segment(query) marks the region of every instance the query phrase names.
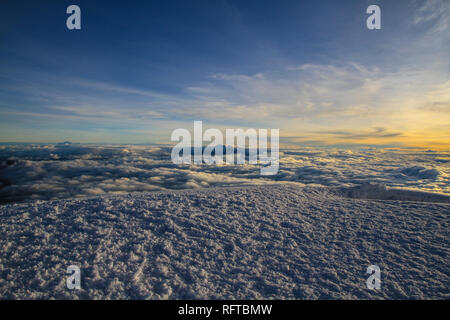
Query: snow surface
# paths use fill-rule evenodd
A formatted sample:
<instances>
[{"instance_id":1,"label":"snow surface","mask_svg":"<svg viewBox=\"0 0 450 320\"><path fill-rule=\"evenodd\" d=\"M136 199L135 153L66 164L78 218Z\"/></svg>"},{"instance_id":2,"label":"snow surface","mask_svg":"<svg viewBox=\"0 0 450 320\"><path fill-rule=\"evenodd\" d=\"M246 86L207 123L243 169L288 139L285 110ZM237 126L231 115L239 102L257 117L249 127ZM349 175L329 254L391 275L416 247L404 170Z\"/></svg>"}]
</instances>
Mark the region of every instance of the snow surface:
<instances>
[{"instance_id":1,"label":"snow surface","mask_svg":"<svg viewBox=\"0 0 450 320\"><path fill-rule=\"evenodd\" d=\"M428 298L450 299L449 246L448 235L450 206L448 198L440 198L442 203L430 202L354 199L358 196L389 193L386 189L374 193L372 188L350 192L324 187L270 186L218 188L103 196L83 199L42 201L1 206L0 298L7 299L101 299L125 298L144 299L239 299L243 298L332 299ZM81 290L67 290L65 268L74 264L81 268ZM373 263L381 267L381 290L368 290L366 268Z\"/></svg>"}]
</instances>

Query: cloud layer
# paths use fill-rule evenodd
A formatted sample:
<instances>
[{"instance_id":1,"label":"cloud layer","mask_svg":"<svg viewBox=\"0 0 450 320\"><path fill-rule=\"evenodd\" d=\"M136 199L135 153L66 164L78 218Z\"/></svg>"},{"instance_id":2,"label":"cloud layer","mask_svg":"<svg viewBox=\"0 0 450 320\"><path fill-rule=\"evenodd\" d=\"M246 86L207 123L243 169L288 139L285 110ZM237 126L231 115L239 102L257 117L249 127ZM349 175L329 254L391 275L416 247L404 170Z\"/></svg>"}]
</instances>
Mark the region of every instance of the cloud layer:
<instances>
[{"instance_id":1,"label":"cloud layer","mask_svg":"<svg viewBox=\"0 0 450 320\"><path fill-rule=\"evenodd\" d=\"M234 166L230 165L215 166L203 165L174 165L170 159L171 148L167 146L101 146L70 144L57 144L55 145L8 145L0 146L0 202L12 202L33 199L55 199L81 197L105 194L116 194L140 191L149 191L175 189L204 188L218 186L230 186L257 185L275 183L294 184L301 186L307 184L340 187L349 187L369 183L383 184L388 186L444 193L450 194L450 175L449 164L450 158L448 153L366 149L357 151L332 149L294 148L282 148L280 154L280 170L276 176L261 176L259 167L255 165Z\"/></svg>"}]
</instances>

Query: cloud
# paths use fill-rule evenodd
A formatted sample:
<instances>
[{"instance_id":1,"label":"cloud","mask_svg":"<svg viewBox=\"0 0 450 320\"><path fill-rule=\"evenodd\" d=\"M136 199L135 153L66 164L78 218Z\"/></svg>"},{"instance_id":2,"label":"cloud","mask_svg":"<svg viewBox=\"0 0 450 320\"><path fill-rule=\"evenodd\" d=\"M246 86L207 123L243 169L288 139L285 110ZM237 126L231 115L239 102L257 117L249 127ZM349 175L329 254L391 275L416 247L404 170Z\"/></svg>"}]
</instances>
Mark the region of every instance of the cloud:
<instances>
[{"instance_id":1,"label":"cloud","mask_svg":"<svg viewBox=\"0 0 450 320\"><path fill-rule=\"evenodd\" d=\"M415 12L413 23L416 25L428 23L431 23L431 29L433 33L440 32L447 32L448 34L448 29L450 21L450 8L446 0L429 0L424 2Z\"/></svg>"},{"instance_id":2,"label":"cloud","mask_svg":"<svg viewBox=\"0 0 450 320\"><path fill-rule=\"evenodd\" d=\"M424 110L432 112L448 114L450 113L450 101L449 103L441 102L435 102L437 103L433 103L424 107Z\"/></svg>"},{"instance_id":3,"label":"cloud","mask_svg":"<svg viewBox=\"0 0 450 320\"><path fill-rule=\"evenodd\" d=\"M306 148L282 148L280 154L280 169L278 175L261 177L259 167L255 165L236 166L232 165L211 166L207 165L191 165L175 166L170 159L170 146L142 146L86 145L65 143L52 145L0 145L0 203L39 199L56 199L82 197L105 194L120 194L134 192L180 189L238 186L270 184L319 185L338 187L351 187L370 182L389 186L445 193L450 193L450 174L447 163L450 159L449 153L375 149L345 150Z\"/></svg>"},{"instance_id":4,"label":"cloud","mask_svg":"<svg viewBox=\"0 0 450 320\"><path fill-rule=\"evenodd\" d=\"M432 168L428 168L421 166L412 166L414 167L409 167L399 170L401 173L406 175L412 177L420 179L427 179L436 180L441 173L436 169Z\"/></svg>"},{"instance_id":5,"label":"cloud","mask_svg":"<svg viewBox=\"0 0 450 320\"><path fill-rule=\"evenodd\" d=\"M381 128L373 128L370 130L360 132L350 131L321 131L316 133L324 135L331 135L343 139L349 139L353 140L356 139L377 138L384 139L382 138L398 137L403 134L399 132L390 132L385 128L379 127Z\"/></svg>"}]
</instances>

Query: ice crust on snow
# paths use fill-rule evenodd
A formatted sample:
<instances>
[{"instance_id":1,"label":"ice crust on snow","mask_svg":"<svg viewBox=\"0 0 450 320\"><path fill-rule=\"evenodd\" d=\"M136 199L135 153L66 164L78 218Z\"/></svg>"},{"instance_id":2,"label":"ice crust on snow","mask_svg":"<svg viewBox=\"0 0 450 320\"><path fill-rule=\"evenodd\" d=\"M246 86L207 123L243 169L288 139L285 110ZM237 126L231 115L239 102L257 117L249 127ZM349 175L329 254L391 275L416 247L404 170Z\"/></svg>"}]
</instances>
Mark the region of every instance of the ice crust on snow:
<instances>
[{"instance_id":1,"label":"ice crust on snow","mask_svg":"<svg viewBox=\"0 0 450 320\"><path fill-rule=\"evenodd\" d=\"M0 238L0 299L131 299L255 299L259 298L300 299L387 299L450 298L448 233L450 207L449 203L355 199L338 190L324 187L302 187L277 185L140 193L67 200L40 201L0 206L2 230ZM369 290L366 286L366 268L373 263L381 267L381 290ZM81 290L70 291L66 287L66 269L70 264L81 267Z\"/></svg>"}]
</instances>

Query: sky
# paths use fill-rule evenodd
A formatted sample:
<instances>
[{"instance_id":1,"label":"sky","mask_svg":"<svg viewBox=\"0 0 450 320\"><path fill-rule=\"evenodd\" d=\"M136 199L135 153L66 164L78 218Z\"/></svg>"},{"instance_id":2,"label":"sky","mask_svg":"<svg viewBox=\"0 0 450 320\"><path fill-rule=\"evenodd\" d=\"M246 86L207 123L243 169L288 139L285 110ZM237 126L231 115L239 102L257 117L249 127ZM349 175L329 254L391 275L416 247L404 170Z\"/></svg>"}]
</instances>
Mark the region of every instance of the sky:
<instances>
[{"instance_id":1,"label":"sky","mask_svg":"<svg viewBox=\"0 0 450 320\"><path fill-rule=\"evenodd\" d=\"M202 120L205 128L280 128L281 142L299 145L358 145L412 147L450 151L450 4L447 0L409 1L335 1L331 0L313 1L97 1L55 0L41 1L3 0L0 4L0 142L57 142L64 141L106 143L170 143L170 133L177 128L193 129L193 120ZM368 30L366 8L373 3L381 7L381 30ZM66 7L75 3L81 8L81 30L68 30Z\"/></svg>"}]
</instances>

